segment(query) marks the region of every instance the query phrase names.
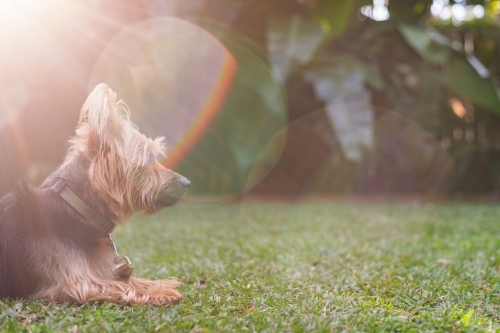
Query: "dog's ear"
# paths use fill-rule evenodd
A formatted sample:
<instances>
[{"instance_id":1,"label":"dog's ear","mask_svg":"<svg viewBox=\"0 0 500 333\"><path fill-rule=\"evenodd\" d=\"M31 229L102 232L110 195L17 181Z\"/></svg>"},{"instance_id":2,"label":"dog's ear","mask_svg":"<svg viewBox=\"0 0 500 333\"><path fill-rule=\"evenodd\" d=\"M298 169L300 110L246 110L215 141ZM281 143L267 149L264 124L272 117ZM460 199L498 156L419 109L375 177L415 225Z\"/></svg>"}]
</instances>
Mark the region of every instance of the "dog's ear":
<instances>
[{"instance_id":1,"label":"dog's ear","mask_svg":"<svg viewBox=\"0 0 500 333\"><path fill-rule=\"evenodd\" d=\"M118 105L116 101L116 95L107 84L101 83L90 93L82 108L80 115L79 123L76 131L77 137L88 140L87 144L90 146L93 144L102 144L110 140L121 140L123 133L123 126L124 118L120 115Z\"/></svg>"},{"instance_id":2,"label":"dog's ear","mask_svg":"<svg viewBox=\"0 0 500 333\"><path fill-rule=\"evenodd\" d=\"M88 97L83 106L80 114L79 123L76 130L76 137L72 141L75 146L80 151L84 153L90 161L89 170L89 174L93 187L101 193L105 193L121 205L123 202L123 195L116 185L121 183L113 180L114 177L118 177L119 169L120 168L118 147L120 147L124 136L124 125L127 119L120 114L119 104L116 100L116 95L108 85L101 83L95 87Z\"/></svg>"}]
</instances>

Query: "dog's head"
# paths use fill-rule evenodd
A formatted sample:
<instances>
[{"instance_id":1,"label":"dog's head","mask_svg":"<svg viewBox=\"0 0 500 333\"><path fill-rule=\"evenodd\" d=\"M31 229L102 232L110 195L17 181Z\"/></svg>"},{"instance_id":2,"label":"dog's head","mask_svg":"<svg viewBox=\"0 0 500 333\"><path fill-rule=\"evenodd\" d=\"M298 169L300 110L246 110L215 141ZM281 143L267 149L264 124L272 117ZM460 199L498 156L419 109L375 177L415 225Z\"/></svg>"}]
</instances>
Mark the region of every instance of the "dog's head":
<instances>
[{"instance_id":1,"label":"dog's head","mask_svg":"<svg viewBox=\"0 0 500 333\"><path fill-rule=\"evenodd\" d=\"M121 101L116 102L116 94L105 84L99 84L88 97L82 108L79 123L76 130L76 136L71 142L71 146L66 162L73 160L83 161L88 171L89 184L94 191L107 202L112 200L116 205L115 210L122 210L119 215L140 211L153 213L164 207L172 206L184 195L190 185L190 181L184 177L166 168L159 163L158 159L165 155L164 138L151 139L140 133L129 118L127 106Z\"/></svg>"}]
</instances>

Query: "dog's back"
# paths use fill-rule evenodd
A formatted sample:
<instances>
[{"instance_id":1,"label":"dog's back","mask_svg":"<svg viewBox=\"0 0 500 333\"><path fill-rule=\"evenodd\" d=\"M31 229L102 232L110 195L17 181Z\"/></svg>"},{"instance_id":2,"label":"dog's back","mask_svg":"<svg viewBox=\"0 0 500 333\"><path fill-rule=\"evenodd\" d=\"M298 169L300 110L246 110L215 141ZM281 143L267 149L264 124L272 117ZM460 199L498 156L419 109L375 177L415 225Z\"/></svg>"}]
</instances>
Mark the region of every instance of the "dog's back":
<instances>
[{"instance_id":1,"label":"dog's back","mask_svg":"<svg viewBox=\"0 0 500 333\"><path fill-rule=\"evenodd\" d=\"M13 192L9 193L0 199L0 298L5 297L18 298L33 295L42 284L46 284L52 279L51 275L62 270L60 258L64 257L76 247L84 257L92 261L94 256L99 256L99 250L102 236L67 205L64 201L59 198L49 189L32 188L23 181Z\"/></svg>"}]
</instances>

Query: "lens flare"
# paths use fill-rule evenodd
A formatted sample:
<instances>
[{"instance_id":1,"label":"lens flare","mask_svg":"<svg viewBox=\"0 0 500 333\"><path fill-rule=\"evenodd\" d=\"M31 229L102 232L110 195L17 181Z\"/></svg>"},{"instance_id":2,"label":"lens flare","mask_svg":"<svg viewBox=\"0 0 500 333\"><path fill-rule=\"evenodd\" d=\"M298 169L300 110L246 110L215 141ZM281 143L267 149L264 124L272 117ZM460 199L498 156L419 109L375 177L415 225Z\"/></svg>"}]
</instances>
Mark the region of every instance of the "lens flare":
<instances>
[{"instance_id":1,"label":"lens flare","mask_svg":"<svg viewBox=\"0 0 500 333\"><path fill-rule=\"evenodd\" d=\"M194 25L176 18L160 18L137 23L124 29L110 41L101 54L94 68L90 84L90 88L101 82L108 83L126 102L132 110L131 118L140 128L151 136L164 136L169 146L168 159L161 162L171 169L178 164L189 150L201 137L217 114L229 88L237 66L235 60L222 44L202 29Z\"/></svg>"},{"instance_id":2,"label":"lens flare","mask_svg":"<svg viewBox=\"0 0 500 333\"><path fill-rule=\"evenodd\" d=\"M185 133L176 147L169 152L168 159L163 163L166 167L171 168L175 167L196 143L207 129L220 109L220 107L224 100L236 68L236 63L234 58L229 54L225 52L219 76L214 84L213 90L208 96L204 106L190 127Z\"/></svg>"},{"instance_id":3,"label":"lens flare","mask_svg":"<svg viewBox=\"0 0 500 333\"><path fill-rule=\"evenodd\" d=\"M89 86L89 90L101 82L106 82L131 109L131 118L146 135L153 137L164 136L168 147L167 157L160 163L188 177L193 183L185 200L219 202L233 198L248 190L264 177L281 154L282 142L268 144L286 124L286 110L282 86L273 76L264 52L249 39L229 28L206 22L191 23L175 18L157 18L136 23L124 29L106 45L94 67Z\"/></svg>"}]
</instances>

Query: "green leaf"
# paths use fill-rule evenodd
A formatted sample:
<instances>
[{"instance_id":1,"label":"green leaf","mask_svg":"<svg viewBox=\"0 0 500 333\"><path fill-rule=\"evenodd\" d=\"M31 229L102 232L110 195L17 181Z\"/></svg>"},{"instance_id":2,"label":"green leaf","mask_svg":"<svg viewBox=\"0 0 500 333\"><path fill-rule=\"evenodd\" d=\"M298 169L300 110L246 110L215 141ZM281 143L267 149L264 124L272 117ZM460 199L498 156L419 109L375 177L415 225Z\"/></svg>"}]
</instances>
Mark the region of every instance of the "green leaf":
<instances>
[{"instance_id":1,"label":"green leaf","mask_svg":"<svg viewBox=\"0 0 500 333\"><path fill-rule=\"evenodd\" d=\"M500 101L498 93L490 78L483 78L478 73L466 59L457 56L452 58L449 65L449 69L442 75L442 82L448 86L451 89L478 104L493 111L500 112Z\"/></svg>"},{"instance_id":2,"label":"green leaf","mask_svg":"<svg viewBox=\"0 0 500 333\"><path fill-rule=\"evenodd\" d=\"M372 147L373 135L372 125L374 120L374 113L370 104L370 95L364 86L365 79L362 69L358 68L330 67L321 66L306 72L305 79L313 85L317 98L321 100L325 103L327 116L334 130L346 159L353 161L359 161L362 159L364 150Z\"/></svg>"},{"instance_id":3,"label":"green leaf","mask_svg":"<svg viewBox=\"0 0 500 333\"><path fill-rule=\"evenodd\" d=\"M347 69L350 71L358 71L362 73L364 77L365 82L373 88L379 90L385 89L385 84L382 78L374 67L361 61L357 59L351 55L338 55L334 56L328 55L328 59L324 62L335 67L342 67Z\"/></svg>"},{"instance_id":4,"label":"green leaf","mask_svg":"<svg viewBox=\"0 0 500 333\"><path fill-rule=\"evenodd\" d=\"M400 25L398 28L401 34L410 47L412 47L424 60L434 64L439 64L449 56L450 52L450 47L446 41L446 37L438 34L439 33L433 31L432 34L420 27L407 25Z\"/></svg>"},{"instance_id":5,"label":"green leaf","mask_svg":"<svg viewBox=\"0 0 500 333\"><path fill-rule=\"evenodd\" d=\"M462 325L467 326L469 326L471 322L472 316L474 312L474 310L470 310L462 317L460 321Z\"/></svg>"},{"instance_id":6,"label":"green leaf","mask_svg":"<svg viewBox=\"0 0 500 333\"><path fill-rule=\"evenodd\" d=\"M471 100L477 104L493 111L500 112L500 99L496 88L490 78L488 77L489 73L476 57L472 56L467 56L453 48L450 41L444 36L433 30L427 30L415 26L401 25L398 29L409 45L426 61L433 64L440 64L445 60L450 59L449 68L442 75L442 82L457 93Z\"/></svg>"},{"instance_id":7,"label":"green leaf","mask_svg":"<svg viewBox=\"0 0 500 333\"><path fill-rule=\"evenodd\" d=\"M226 195L239 194L252 187L265 176L274 165L281 153L284 142L280 141L269 147L269 143L277 133L285 127L287 115L285 97L280 84L274 77L265 55L258 45L239 33L224 30L224 26L213 25L203 25L214 36L219 39L236 60L238 66L229 91L216 119L197 145L190 152L178 169L184 174L188 174L193 183L200 184L190 192L207 193L216 193ZM259 173L252 172L256 165L262 166ZM203 169L199 168L200 163L204 165ZM193 174L198 168L201 172ZM208 172L211 177L205 177Z\"/></svg>"},{"instance_id":8,"label":"green leaf","mask_svg":"<svg viewBox=\"0 0 500 333\"><path fill-rule=\"evenodd\" d=\"M324 31L331 37L337 37L343 34L349 23L352 13L357 7L358 0L345 0L339 1L323 0L318 8L318 11L316 15L319 19Z\"/></svg>"},{"instance_id":9,"label":"green leaf","mask_svg":"<svg viewBox=\"0 0 500 333\"><path fill-rule=\"evenodd\" d=\"M271 61L275 67L275 73L284 80L300 65L307 64L315 54L327 35L323 30L320 24L301 16L295 15L295 16L283 18L272 18L268 20L267 39L267 46Z\"/></svg>"}]
</instances>

